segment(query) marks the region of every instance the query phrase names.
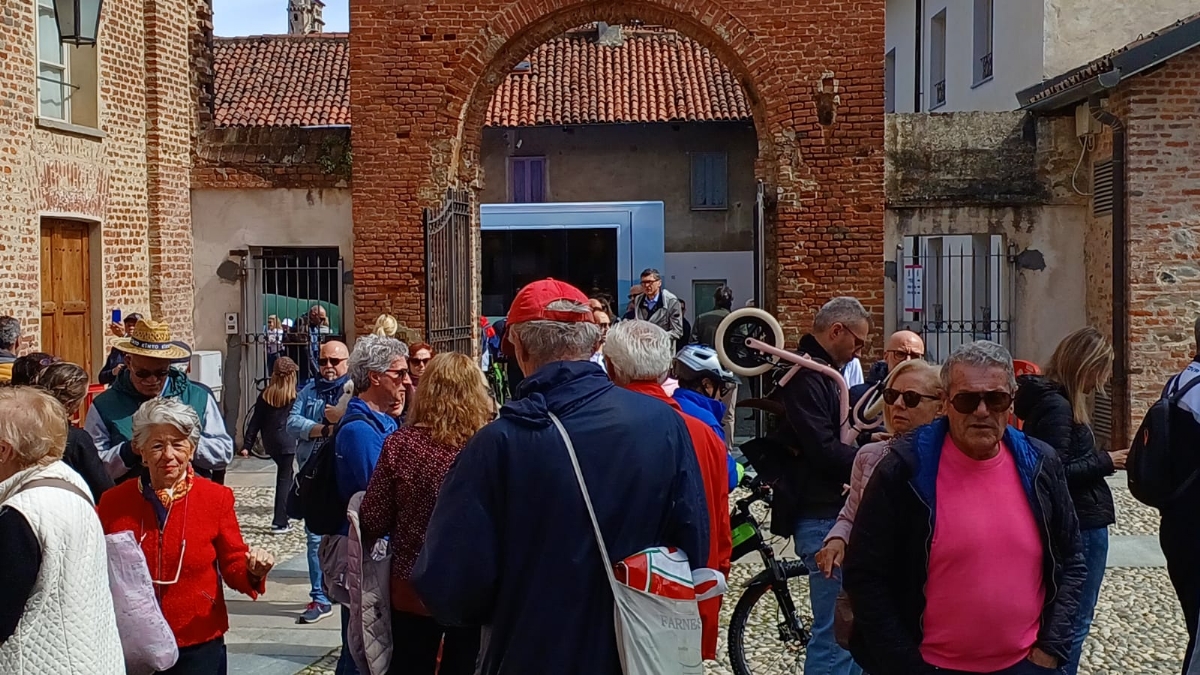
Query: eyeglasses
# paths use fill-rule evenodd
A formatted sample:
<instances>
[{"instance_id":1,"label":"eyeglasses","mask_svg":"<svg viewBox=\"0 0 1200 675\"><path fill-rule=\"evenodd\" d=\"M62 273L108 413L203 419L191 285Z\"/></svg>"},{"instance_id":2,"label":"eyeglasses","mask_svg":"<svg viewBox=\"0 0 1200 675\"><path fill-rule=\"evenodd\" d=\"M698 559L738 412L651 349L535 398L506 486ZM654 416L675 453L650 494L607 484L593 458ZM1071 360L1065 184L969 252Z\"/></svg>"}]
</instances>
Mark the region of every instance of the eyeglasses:
<instances>
[{"instance_id":1,"label":"eyeglasses","mask_svg":"<svg viewBox=\"0 0 1200 675\"><path fill-rule=\"evenodd\" d=\"M925 400L936 400L940 397L925 394L912 390L902 392L892 388L886 388L882 394L882 398L887 405L894 405L898 400L902 399L906 408L916 408Z\"/></svg>"},{"instance_id":2,"label":"eyeglasses","mask_svg":"<svg viewBox=\"0 0 1200 675\"><path fill-rule=\"evenodd\" d=\"M390 370L382 371L383 373L393 377L393 378L402 380L409 375L409 369L388 369Z\"/></svg>"},{"instance_id":3,"label":"eyeglasses","mask_svg":"<svg viewBox=\"0 0 1200 675\"><path fill-rule=\"evenodd\" d=\"M410 364L420 365L422 366L428 364L431 358L418 359L419 358L410 358L409 360Z\"/></svg>"},{"instance_id":4,"label":"eyeglasses","mask_svg":"<svg viewBox=\"0 0 1200 675\"><path fill-rule=\"evenodd\" d=\"M329 365L336 367L347 360L343 358L318 358L318 364L323 367Z\"/></svg>"},{"instance_id":5,"label":"eyeglasses","mask_svg":"<svg viewBox=\"0 0 1200 675\"><path fill-rule=\"evenodd\" d=\"M1011 407L1013 400L1012 394L1006 391L988 391L986 392L964 392L957 394L950 399L951 406L960 414L971 414L977 410L981 401L985 404L988 411L996 413L1006 411Z\"/></svg>"},{"instance_id":6,"label":"eyeglasses","mask_svg":"<svg viewBox=\"0 0 1200 675\"><path fill-rule=\"evenodd\" d=\"M140 369L132 372L136 378L143 380L156 379L166 379L170 373L170 368L154 370Z\"/></svg>"},{"instance_id":7,"label":"eyeglasses","mask_svg":"<svg viewBox=\"0 0 1200 675\"><path fill-rule=\"evenodd\" d=\"M903 350L887 350L886 353L894 356L901 361L905 361L924 358L924 353L911 352Z\"/></svg>"},{"instance_id":8,"label":"eyeglasses","mask_svg":"<svg viewBox=\"0 0 1200 675\"><path fill-rule=\"evenodd\" d=\"M855 344L856 349L860 349L865 346L866 340L858 335L845 324L841 324L842 328L847 332L854 338Z\"/></svg>"}]
</instances>

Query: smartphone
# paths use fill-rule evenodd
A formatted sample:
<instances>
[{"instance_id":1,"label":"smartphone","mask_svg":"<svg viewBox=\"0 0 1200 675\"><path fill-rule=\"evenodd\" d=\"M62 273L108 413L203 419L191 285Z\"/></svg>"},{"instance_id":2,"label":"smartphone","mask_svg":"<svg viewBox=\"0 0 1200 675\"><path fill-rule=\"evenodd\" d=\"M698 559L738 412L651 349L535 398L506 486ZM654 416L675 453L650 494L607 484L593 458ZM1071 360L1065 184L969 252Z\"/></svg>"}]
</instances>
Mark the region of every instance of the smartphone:
<instances>
[{"instance_id":1,"label":"smartphone","mask_svg":"<svg viewBox=\"0 0 1200 675\"><path fill-rule=\"evenodd\" d=\"M122 313L121 309L117 308L112 310L112 323L117 324L122 324Z\"/></svg>"}]
</instances>

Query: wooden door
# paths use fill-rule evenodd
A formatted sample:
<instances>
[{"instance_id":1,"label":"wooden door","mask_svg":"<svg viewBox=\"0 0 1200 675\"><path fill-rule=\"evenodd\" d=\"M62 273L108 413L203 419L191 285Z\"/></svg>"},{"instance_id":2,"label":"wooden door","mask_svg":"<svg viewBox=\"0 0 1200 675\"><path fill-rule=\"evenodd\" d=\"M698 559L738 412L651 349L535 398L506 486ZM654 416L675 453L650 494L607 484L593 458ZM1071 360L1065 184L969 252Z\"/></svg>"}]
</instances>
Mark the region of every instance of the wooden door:
<instances>
[{"instance_id":1,"label":"wooden door","mask_svg":"<svg viewBox=\"0 0 1200 675\"><path fill-rule=\"evenodd\" d=\"M72 221L44 219L41 231L41 340L42 350L83 367L95 380L92 366L90 247L87 224Z\"/></svg>"}]
</instances>

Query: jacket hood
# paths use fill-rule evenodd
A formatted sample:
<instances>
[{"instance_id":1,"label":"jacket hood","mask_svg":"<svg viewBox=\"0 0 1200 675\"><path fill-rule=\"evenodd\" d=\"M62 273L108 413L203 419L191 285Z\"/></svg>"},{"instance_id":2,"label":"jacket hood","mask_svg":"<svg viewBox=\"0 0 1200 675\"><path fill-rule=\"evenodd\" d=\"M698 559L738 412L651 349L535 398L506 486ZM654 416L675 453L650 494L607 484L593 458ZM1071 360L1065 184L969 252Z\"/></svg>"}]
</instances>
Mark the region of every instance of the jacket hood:
<instances>
[{"instance_id":1,"label":"jacket hood","mask_svg":"<svg viewBox=\"0 0 1200 675\"><path fill-rule=\"evenodd\" d=\"M711 399L698 392L682 388L678 388L672 396L677 399L683 399L694 405L710 412L718 422L724 417L726 411L726 407L721 401L717 400Z\"/></svg>"},{"instance_id":2,"label":"jacket hood","mask_svg":"<svg viewBox=\"0 0 1200 675\"><path fill-rule=\"evenodd\" d=\"M1018 378L1018 389L1014 399L1014 412L1019 419L1027 419L1032 411L1041 405L1045 398L1056 396L1066 398L1064 387L1059 384L1039 375L1028 375Z\"/></svg>"},{"instance_id":3,"label":"jacket hood","mask_svg":"<svg viewBox=\"0 0 1200 675\"><path fill-rule=\"evenodd\" d=\"M501 408L500 416L525 426L536 428L548 427L551 423L548 413L552 411L560 417L584 405L614 386L605 373L597 364L589 361L561 361L547 364L525 378L517 388L516 397Z\"/></svg>"}]
</instances>

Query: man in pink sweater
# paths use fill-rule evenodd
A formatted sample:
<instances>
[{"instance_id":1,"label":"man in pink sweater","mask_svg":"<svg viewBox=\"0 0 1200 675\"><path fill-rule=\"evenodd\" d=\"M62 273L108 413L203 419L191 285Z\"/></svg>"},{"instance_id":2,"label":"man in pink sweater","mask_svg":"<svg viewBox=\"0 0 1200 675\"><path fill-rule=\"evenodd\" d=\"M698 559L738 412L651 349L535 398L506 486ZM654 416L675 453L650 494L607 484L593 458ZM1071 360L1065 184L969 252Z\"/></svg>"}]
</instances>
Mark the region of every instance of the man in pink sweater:
<instances>
[{"instance_id":1,"label":"man in pink sweater","mask_svg":"<svg viewBox=\"0 0 1200 675\"><path fill-rule=\"evenodd\" d=\"M891 453L880 462L859 506L846 556L843 582L854 609L852 656L871 675L918 675L947 674L1035 675L1055 673L1069 653L1085 571L1078 525L1061 463L1050 448L1006 425L1016 384L1010 354L999 344L979 340L955 351L941 371L947 417L893 443Z\"/></svg>"}]
</instances>

